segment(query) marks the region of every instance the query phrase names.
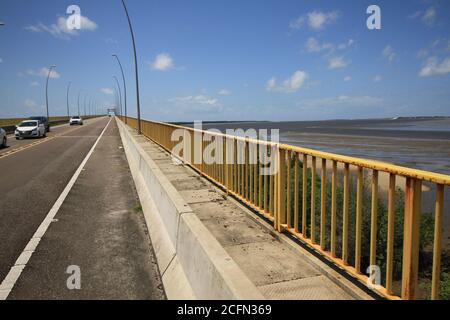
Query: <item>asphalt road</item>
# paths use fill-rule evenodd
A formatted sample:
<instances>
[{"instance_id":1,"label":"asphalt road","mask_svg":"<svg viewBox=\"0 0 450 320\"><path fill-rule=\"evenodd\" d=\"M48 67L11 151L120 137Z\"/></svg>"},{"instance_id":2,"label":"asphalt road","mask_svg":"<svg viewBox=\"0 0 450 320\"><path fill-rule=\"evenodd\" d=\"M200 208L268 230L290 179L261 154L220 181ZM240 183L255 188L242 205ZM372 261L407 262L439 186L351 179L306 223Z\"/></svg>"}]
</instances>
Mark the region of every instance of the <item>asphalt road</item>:
<instances>
[{"instance_id":1,"label":"asphalt road","mask_svg":"<svg viewBox=\"0 0 450 320\"><path fill-rule=\"evenodd\" d=\"M115 121L112 120L87 163L41 241L7 299L161 299L165 297L154 256L132 180ZM107 124L110 118L100 118L78 128L60 127L54 129L52 139L0 158L0 282L4 279L95 142ZM68 290L66 281L70 275L66 273L68 266L80 266L82 290Z\"/></svg>"}]
</instances>

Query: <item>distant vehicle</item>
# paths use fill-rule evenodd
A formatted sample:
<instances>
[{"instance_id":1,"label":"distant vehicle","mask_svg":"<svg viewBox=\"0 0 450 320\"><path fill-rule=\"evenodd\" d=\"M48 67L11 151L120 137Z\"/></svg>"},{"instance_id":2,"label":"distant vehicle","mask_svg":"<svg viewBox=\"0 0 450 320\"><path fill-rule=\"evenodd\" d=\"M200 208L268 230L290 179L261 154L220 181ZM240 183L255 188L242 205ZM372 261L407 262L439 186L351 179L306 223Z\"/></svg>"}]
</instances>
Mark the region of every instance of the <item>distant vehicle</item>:
<instances>
[{"instance_id":1,"label":"distant vehicle","mask_svg":"<svg viewBox=\"0 0 450 320\"><path fill-rule=\"evenodd\" d=\"M0 147L1 147L5 148L7 145L7 138L6 131L4 129L0 128Z\"/></svg>"},{"instance_id":2,"label":"distant vehicle","mask_svg":"<svg viewBox=\"0 0 450 320\"><path fill-rule=\"evenodd\" d=\"M83 125L83 119L81 117L77 116L73 116L70 120L70 124L71 126L74 125Z\"/></svg>"},{"instance_id":3,"label":"distant vehicle","mask_svg":"<svg viewBox=\"0 0 450 320\"><path fill-rule=\"evenodd\" d=\"M15 132L15 136L17 140L26 138L41 137L46 137L46 133L47 133L44 123L41 122L37 120L26 120L19 124L16 128Z\"/></svg>"},{"instance_id":4,"label":"distant vehicle","mask_svg":"<svg viewBox=\"0 0 450 320\"><path fill-rule=\"evenodd\" d=\"M46 132L50 132L50 126L48 118L43 116L38 116L34 117L30 117L29 120L36 120L44 124Z\"/></svg>"}]
</instances>

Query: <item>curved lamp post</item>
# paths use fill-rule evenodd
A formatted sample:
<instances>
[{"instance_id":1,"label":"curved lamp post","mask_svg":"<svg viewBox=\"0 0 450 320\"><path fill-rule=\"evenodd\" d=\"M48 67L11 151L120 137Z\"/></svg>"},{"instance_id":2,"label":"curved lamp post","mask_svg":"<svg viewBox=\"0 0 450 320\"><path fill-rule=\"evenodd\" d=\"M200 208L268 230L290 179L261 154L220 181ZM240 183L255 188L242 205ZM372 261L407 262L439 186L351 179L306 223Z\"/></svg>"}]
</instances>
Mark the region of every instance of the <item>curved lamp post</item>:
<instances>
[{"instance_id":1,"label":"curved lamp post","mask_svg":"<svg viewBox=\"0 0 450 320\"><path fill-rule=\"evenodd\" d=\"M80 89L82 90L79 90L78 97L78 116L81 116L80 111L80 100L81 92L84 90Z\"/></svg>"},{"instance_id":2,"label":"curved lamp post","mask_svg":"<svg viewBox=\"0 0 450 320\"><path fill-rule=\"evenodd\" d=\"M46 107L47 117L48 121L50 121L49 114L48 97L48 85L50 76L53 69L56 68L56 65L52 65L49 70L47 77L46 86Z\"/></svg>"},{"instance_id":3,"label":"curved lamp post","mask_svg":"<svg viewBox=\"0 0 450 320\"><path fill-rule=\"evenodd\" d=\"M117 55L115 54L111 55L114 57L115 57L118 63L121 70L123 83L124 91L124 104L125 120L126 125L127 123L127 98L126 83L123 70L122 65ZM122 102L121 104L121 110L122 108ZM122 114L122 109L121 111L121 116Z\"/></svg>"},{"instance_id":4,"label":"curved lamp post","mask_svg":"<svg viewBox=\"0 0 450 320\"><path fill-rule=\"evenodd\" d=\"M132 39L134 54L135 69L136 87L137 106L138 134L141 134L141 125L140 106L139 85L138 68L137 57L135 41L134 34L129 14L126 6L124 0L121 0L122 3L127 17L130 30Z\"/></svg>"},{"instance_id":5,"label":"curved lamp post","mask_svg":"<svg viewBox=\"0 0 450 320\"><path fill-rule=\"evenodd\" d=\"M72 82L69 82L67 89L67 114L68 118L70 118L70 114L69 101L69 93Z\"/></svg>"},{"instance_id":6,"label":"curved lamp post","mask_svg":"<svg viewBox=\"0 0 450 320\"><path fill-rule=\"evenodd\" d=\"M116 76L113 76L113 78L114 78L118 88L119 98L119 104L121 111L122 109L122 97L121 88L118 80Z\"/></svg>"}]
</instances>

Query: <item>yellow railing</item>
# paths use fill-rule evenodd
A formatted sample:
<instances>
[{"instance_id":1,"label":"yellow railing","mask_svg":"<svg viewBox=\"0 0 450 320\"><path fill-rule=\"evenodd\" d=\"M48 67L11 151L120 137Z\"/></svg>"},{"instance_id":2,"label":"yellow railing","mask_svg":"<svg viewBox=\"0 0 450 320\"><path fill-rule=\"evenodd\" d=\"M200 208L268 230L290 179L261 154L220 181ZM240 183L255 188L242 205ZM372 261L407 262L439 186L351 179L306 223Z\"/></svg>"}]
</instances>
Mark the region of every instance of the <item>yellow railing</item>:
<instances>
[{"instance_id":1,"label":"yellow railing","mask_svg":"<svg viewBox=\"0 0 450 320\"><path fill-rule=\"evenodd\" d=\"M441 234L445 187L450 185L450 176L398 166L382 162L350 157L287 145L194 129L160 122L141 120L142 134L170 152L183 140L193 142L196 135L200 137L202 155L211 142L218 138L225 141L222 145L223 151L201 157L200 161L196 161L194 146L185 144L180 159L251 207L263 216L273 222L275 230L291 234L363 283L373 282L373 278L366 275L366 268L383 262L384 285L377 285L372 288L387 299L416 299L418 294L420 225L422 212L422 190L425 184L430 184L436 195L435 201L431 299L439 299L440 270L441 266ZM383 230L379 229L380 177L386 177L386 224ZM404 200L401 215L403 221L402 230L395 230L396 211L398 207L398 191L401 184ZM262 175L264 156L274 156L277 169L275 175ZM379 261L377 249L377 237L381 232L386 232L385 253L381 252L384 261ZM401 255L401 279L394 279L394 255ZM399 253L394 250L394 239L396 232L403 232L403 244ZM137 128L137 119L123 118L132 128ZM183 139L172 139L175 130L183 131ZM223 161L214 162L207 158L220 156ZM370 177L370 183L366 184L367 171ZM400 289L394 291L394 281ZM365 188L370 190L365 197ZM331 180L326 176L331 172Z\"/></svg>"}]
</instances>

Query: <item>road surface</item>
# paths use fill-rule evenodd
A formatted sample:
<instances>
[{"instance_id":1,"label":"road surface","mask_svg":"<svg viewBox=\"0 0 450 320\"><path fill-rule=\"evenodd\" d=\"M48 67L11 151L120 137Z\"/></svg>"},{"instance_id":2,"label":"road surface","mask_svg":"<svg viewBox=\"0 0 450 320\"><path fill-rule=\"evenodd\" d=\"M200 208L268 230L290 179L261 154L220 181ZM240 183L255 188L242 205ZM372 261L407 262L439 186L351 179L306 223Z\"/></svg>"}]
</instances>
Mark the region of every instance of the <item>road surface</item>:
<instances>
[{"instance_id":1,"label":"road surface","mask_svg":"<svg viewBox=\"0 0 450 320\"><path fill-rule=\"evenodd\" d=\"M115 120L107 117L88 121L85 126L77 127L62 126L54 129L46 141L27 140L21 141L10 140L11 148L0 152L0 279L4 289L13 275L15 266L24 264L19 259L52 208L96 142L97 144L45 232L38 245L13 287L6 297L10 299L161 299L165 297L159 273L123 149ZM67 281L71 274L66 273L71 265L80 269L81 289L68 290Z\"/></svg>"}]
</instances>

